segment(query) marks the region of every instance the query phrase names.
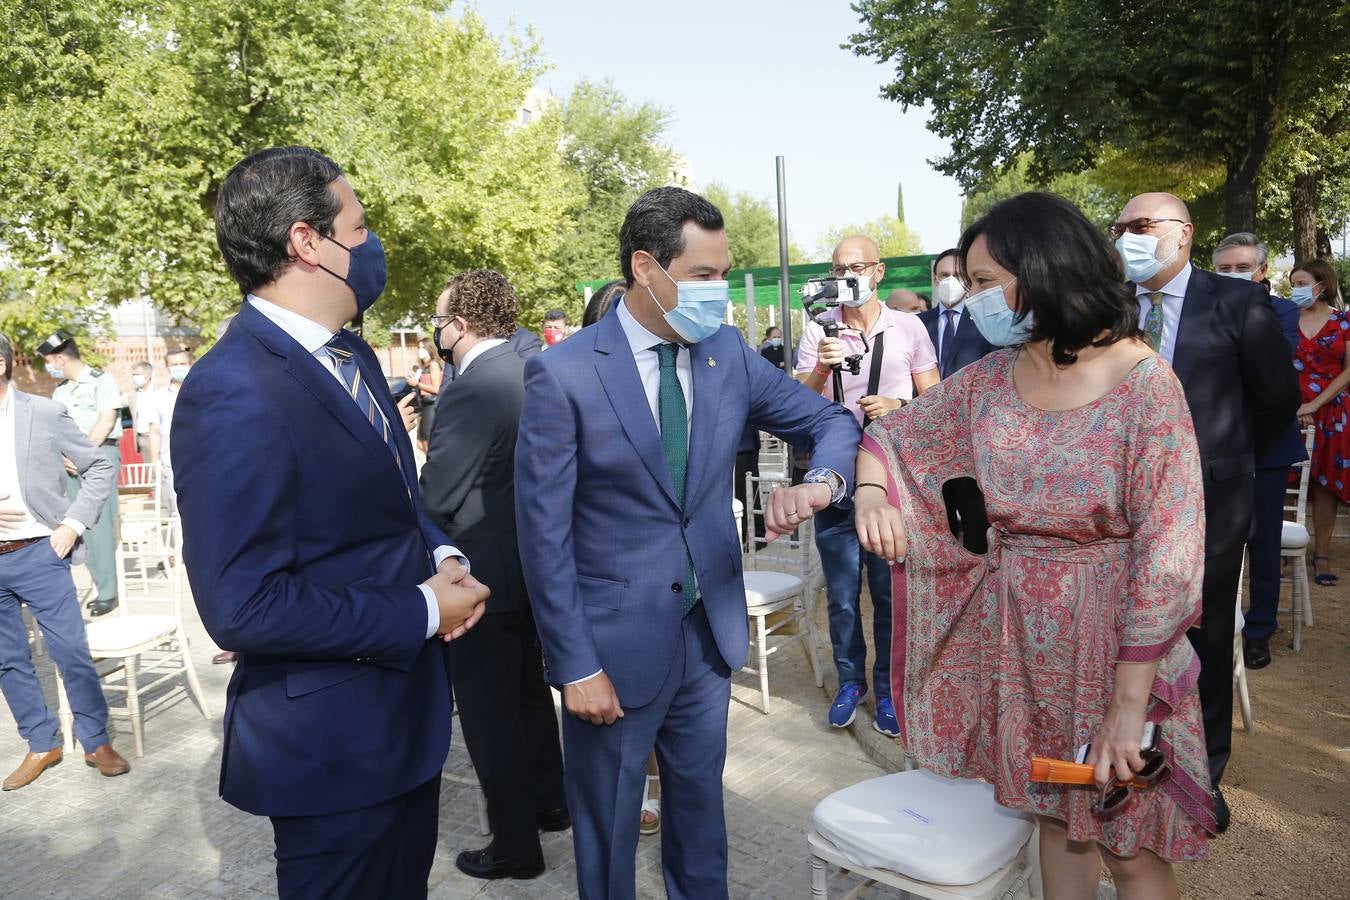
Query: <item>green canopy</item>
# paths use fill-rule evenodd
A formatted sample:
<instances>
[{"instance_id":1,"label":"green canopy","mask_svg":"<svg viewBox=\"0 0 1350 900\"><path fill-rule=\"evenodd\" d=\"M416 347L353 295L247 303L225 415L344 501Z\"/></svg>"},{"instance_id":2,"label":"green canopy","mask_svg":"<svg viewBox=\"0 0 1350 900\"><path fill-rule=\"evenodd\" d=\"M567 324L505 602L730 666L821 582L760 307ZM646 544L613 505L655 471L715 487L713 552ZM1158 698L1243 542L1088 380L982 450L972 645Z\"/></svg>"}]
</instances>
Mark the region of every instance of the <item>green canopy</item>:
<instances>
[{"instance_id":1,"label":"green canopy","mask_svg":"<svg viewBox=\"0 0 1350 900\"><path fill-rule=\"evenodd\" d=\"M884 298L890 291L901 288L929 294L931 287L931 264L936 255L917 255L913 256L884 258L886 269L885 277L878 287L878 293ZM731 303L744 306L746 300L745 276L754 276L755 307L779 306L779 270L777 266L747 269L733 269L729 276ZM800 309L801 288L809 278L828 275L829 262L793 265L789 268L791 303L793 310ZM576 289L584 294L588 287L593 291L608 283L608 279L576 282Z\"/></svg>"}]
</instances>

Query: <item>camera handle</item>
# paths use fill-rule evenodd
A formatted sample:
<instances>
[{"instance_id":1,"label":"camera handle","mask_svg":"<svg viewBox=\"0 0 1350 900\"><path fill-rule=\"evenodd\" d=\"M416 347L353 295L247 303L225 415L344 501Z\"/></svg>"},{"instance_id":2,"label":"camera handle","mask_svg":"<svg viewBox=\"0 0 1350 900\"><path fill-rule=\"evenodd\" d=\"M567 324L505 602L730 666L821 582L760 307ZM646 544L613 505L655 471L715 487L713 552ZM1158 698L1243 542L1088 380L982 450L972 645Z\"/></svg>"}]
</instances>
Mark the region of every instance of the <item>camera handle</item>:
<instances>
[{"instance_id":1,"label":"camera handle","mask_svg":"<svg viewBox=\"0 0 1350 900\"><path fill-rule=\"evenodd\" d=\"M842 380L842 367L839 363L831 366L834 398L835 402L842 403L844 395ZM822 318L819 322L822 326L825 336L831 338L839 338L840 328L837 321Z\"/></svg>"}]
</instances>

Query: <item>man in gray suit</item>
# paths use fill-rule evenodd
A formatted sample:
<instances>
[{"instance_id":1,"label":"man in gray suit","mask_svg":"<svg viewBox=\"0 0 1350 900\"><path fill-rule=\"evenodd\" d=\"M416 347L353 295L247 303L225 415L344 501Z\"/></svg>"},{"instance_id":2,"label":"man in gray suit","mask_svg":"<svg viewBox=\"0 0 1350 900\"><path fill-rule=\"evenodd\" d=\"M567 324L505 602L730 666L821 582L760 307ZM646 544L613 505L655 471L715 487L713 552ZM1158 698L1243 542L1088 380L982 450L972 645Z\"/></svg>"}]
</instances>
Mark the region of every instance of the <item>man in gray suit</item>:
<instances>
[{"instance_id":1,"label":"man in gray suit","mask_svg":"<svg viewBox=\"0 0 1350 900\"><path fill-rule=\"evenodd\" d=\"M15 355L9 339L0 333L0 688L31 751L0 787L7 791L24 787L63 758L58 723L45 702L33 665L19 604L26 603L42 631L52 658L60 671L74 715L75 733L85 750L85 763L109 777L126 773L130 766L110 745L107 728L108 710L90 654L71 571L71 557L84 558L83 533L96 522L103 504L114 489L116 468L76 425L61 403L17 391L11 383ZM67 499L65 456L78 470L81 486L73 501Z\"/></svg>"}]
</instances>

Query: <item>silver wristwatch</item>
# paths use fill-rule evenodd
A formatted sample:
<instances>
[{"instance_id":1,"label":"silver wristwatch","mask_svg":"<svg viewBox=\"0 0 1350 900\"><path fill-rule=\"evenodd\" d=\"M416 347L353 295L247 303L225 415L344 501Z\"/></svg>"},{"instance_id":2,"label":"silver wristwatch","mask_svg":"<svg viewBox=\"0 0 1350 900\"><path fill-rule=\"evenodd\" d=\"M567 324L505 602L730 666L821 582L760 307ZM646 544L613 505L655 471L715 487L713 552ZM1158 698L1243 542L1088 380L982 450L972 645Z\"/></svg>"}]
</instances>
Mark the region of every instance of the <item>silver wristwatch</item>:
<instances>
[{"instance_id":1,"label":"silver wristwatch","mask_svg":"<svg viewBox=\"0 0 1350 900\"><path fill-rule=\"evenodd\" d=\"M816 467L809 470L803 478L803 483L824 484L828 486L831 492L831 503L838 503L845 495L846 485L843 478L834 470L824 467Z\"/></svg>"}]
</instances>

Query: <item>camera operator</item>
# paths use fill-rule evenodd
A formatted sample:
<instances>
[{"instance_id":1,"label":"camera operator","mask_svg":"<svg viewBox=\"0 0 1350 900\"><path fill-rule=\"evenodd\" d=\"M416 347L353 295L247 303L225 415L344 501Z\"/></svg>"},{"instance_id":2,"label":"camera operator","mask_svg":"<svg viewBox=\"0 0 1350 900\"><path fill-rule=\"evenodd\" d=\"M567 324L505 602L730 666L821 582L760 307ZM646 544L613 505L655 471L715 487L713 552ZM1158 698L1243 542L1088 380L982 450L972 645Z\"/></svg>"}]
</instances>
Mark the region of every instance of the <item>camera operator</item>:
<instances>
[{"instance_id":1,"label":"camera operator","mask_svg":"<svg viewBox=\"0 0 1350 900\"><path fill-rule=\"evenodd\" d=\"M936 354L924 325L915 316L891 310L881 302L876 291L886 272L874 241L864 236L849 236L839 243L832 256L831 277L839 280L838 299L804 328L795 372L799 381L828 398L844 404L862 423L886 415L939 381ZM828 716L831 725L840 729L852 723L858 702L867 694L866 651L860 612L861 570L865 565L873 606L873 631L876 654L872 677L876 694L874 729L895 737L899 729L890 695L891 587L889 564L881 558L861 550L854 527L853 509L826 508L815 517L816 541L826 582L831 640L840 686ZM835 396L834 374L840 368L842 396ZM851 357L859 357L856 373L844 363ZM838 328L838 337L827 337L825 324Z\"/></svg>"}]
</instances>

